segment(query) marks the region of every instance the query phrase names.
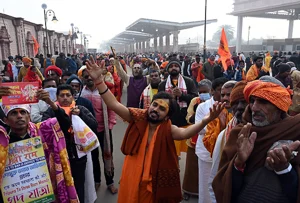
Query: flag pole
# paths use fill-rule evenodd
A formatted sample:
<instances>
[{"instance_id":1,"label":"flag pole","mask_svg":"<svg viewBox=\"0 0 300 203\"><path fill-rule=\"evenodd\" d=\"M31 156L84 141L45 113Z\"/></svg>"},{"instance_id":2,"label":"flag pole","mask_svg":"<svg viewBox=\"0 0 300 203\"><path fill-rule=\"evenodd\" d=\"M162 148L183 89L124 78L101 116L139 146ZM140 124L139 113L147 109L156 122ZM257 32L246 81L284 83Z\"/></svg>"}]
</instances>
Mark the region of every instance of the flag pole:
<instances>
[{"instance_id":1,"label":"flag pole","mask_svg":"<svg viewBox=\"0 0 300 203\"><path fill-rule=\"evenodd\" d=\"M205 12L204 27L204 38L203 53L203 63L205 62L206 58L206 31L207 17L207 0L205 0Z\"/></svg>"}]
</instances>

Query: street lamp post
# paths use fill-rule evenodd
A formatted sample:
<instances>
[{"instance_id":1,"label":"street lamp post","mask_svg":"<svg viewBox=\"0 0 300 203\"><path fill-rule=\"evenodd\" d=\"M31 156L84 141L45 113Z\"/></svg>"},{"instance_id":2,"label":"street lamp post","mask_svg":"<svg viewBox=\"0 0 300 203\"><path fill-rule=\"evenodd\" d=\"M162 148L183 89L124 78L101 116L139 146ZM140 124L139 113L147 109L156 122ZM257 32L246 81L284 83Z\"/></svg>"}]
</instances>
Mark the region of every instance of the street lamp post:
<instances>
[{"instance_id":1,"label":"street lamp post","mask_svg":"<svg viewBox=\"0 0 300 203\"><path fill-rule=\"evenodd\" d=\"M206 58L206 32L207 18L207 0L205 0L205 18L204 22L205 20L204 25L204 38L203 53L203 63L205 62Z\"/></svg>"},{"instance_id":2,"label":"street lamp post","mask_svg":"<svg viewBox=\"0 0 300 203\"><path fill-rule=\"evenodd\" d=\"M53 22L57 22L58 21L57 19L54 11L50 9L46 11L47 7L47 5L46 4L42 4L42 7L44 11L44 19L45 27L46 37L47 53L45 54L49 54L49 46L48 37L47 22L48 18L47 16L49 13L49 17L53 12L53 16L52 20Z\"/></svg>"},{"instance_id":3,"label":"street lamp post","mask_svg":"<svg viewBox=\"0 0 300 203\"><path fill-rule=\"evenodd\" d=\"M250 35L250 31L251 27L249 25L248 30L248 43L247 43L249 46Z\"/></svg>"},{"instance_id":4,"label":"street lamp post","mask_svg":"<svg viewBox=\"0 0 300 203\"><path fill-rule=\"evenodd\" d=\"M74 33L74 25L72 22L71 25L72 29L71 34L71 38L72 50L74 54L74 49L75 49L73 37Z\"/></svg>"}]
</instances>

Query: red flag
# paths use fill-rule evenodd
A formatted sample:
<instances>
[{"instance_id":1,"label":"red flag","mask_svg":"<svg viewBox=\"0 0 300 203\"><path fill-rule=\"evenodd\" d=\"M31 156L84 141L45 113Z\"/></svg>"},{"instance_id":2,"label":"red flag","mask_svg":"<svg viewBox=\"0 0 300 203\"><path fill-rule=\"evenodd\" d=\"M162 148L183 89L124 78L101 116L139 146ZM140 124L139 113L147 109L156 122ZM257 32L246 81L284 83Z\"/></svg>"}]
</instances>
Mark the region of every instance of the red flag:
<instances>
[{"instance_id":1,"label":"red flag","mask_svg":"<svg viewBox=\"0 0 300 203\"><path fill-rule=\"evenodd\" d=\"M40 46L39 45L39 44L33 35L32 38L34 42L34 55L38 54L38 50Z\"/></svg>"},{"instance_id":2,"label":"red flag","mask_svg":"<svg viewBox=\"0 0 300 203\"><path fill-rule=\"evenodd\" d=\"M222 63L224 70L227 70L227 66L226 61L230 60L232 55L231 55L228 45L228 43L226 35L224 28L222 30L221 36L220 43L218 51L218 53L222 62Z\"/></svg>"}]
</instances>

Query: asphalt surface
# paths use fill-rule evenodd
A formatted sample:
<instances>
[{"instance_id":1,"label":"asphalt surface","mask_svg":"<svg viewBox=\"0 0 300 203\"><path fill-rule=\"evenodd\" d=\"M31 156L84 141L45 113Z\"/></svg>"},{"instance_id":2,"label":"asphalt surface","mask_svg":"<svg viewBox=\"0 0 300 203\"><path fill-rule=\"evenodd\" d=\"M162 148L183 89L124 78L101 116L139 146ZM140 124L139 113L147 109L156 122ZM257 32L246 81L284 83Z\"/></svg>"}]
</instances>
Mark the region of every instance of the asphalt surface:
<instances>
[{"instance_id":1,"label":"asphalt surface","mask_svg":"<svg viewBox=\"0 0 300 203\"><path fill-rule=\"evenodd\" d=\"M125 156L122 153L120 149L122 142L127 126L128 125L124 122L119 118L118 117L117 123L114 127L113 132L113 157L115 169L115 178L114 176L115 185L118 189L119 185L118 183L121 175L124 159ZM118 198L118 194L112 195L107 188L105 181L103 166L103 163L101 159L101 185L97 192L97 197L98 197L95 203L116 203ZM186 153L181 153L180 167L180 171L181 181L182 183L184 173L186 158ZM126 105L127 95L126 86L123 91L122 102L122 103ZM187 201L181 201L183 202L187 202L194 203L198 202L198 198L196 197L192 197ZM128 71L131 68L127 68Z\"/></svg>"}]
</instances>

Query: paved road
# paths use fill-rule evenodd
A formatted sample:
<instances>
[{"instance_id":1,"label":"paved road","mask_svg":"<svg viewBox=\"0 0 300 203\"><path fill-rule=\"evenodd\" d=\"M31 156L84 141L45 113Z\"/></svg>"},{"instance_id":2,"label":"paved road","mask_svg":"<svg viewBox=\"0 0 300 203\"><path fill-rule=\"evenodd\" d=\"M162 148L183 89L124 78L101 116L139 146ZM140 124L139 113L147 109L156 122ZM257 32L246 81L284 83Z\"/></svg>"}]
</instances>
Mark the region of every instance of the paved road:
<instances>
[{"instance_id":1,"label":"paved road","mask_svg":"<svg viewBox=\"0 0 300 203\"><path fill-rule=\"evenodd\" d=\"M126 122L125 124L121 119L118 119L117 123L114 128L113 131L113 144L114 150L113 154L115 169L115 186L118 187L118 182L120 178L121 173L124 159L124 155L122 154L120 149L122 142L123 137L125 133L127 126ZM102 180L101 187L98 189L97 194L98 198L95 203L116 203L117 201L117 194L113 195L108 191L105 183L105 179L103 169L103 164L101 160L101 182ZM180 168L182 169L180 173L181 177L181 181L183 178L186 159L185 158L185 153L182 153L180 163ZM126 105L126 101L127 95L126 88L124 88L122 99L122 103ZM189 201L187 202L191 203L195 203L199 201L197 200L199 199L191 197ZM128 71L131 68L127 68ZM186 202L188 201L184 201L182 202Z\"/></svg>"}]
</instances>

